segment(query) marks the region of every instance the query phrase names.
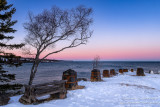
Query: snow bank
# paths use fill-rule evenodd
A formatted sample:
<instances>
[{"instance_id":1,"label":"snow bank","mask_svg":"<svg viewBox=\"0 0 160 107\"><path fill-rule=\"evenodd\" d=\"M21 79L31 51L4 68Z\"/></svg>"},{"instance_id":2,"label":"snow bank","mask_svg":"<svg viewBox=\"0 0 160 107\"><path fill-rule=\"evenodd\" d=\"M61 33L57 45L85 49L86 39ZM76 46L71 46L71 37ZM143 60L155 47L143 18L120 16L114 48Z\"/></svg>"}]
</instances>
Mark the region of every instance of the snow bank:
<instances>
[{"instance_id":1,"label":"snow bank","mask_svg":"<svg viewBox=\"0 0 160 107\"><path fill-rule=\"evenodd\" d=\"M10 102L11 103L3 107L33 107L31 106L38 107L129 107L127 106L136 107L138 106L143 107L159 107L160 105L160 75L152 74L146 74L146 76L142 76L138 77L136 76L132 76L130 75L135 75L135 72L129 72L123 75L120 75L109 78L103 78L104 82L89 82L81 81L77 84L86 86L86 88L84 89L75 90L71 91L68 91L67 97L66 99L58 100L53 100L42 104L36 105L24 105L18 102L20 96L16 96L11 98Z\"/></svg>"}]
</instances>

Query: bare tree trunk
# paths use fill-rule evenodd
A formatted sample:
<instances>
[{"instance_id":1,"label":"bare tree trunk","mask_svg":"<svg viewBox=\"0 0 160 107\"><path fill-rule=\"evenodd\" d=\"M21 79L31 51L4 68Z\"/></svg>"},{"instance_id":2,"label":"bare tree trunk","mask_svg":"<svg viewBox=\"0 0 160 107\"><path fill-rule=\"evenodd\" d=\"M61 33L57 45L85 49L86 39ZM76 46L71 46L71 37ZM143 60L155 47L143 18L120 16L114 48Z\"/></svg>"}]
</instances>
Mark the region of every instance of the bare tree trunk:
<instances>
[{"instance_id":1,"label":"bare tree trunk","mask_svg":"<svg viewBox=\"0 0 160 107\"><path fill-rule=\"evenodd\" d=\"M39 63L40 62L35 61L33 65L31 70L30 79L28 85L32 85L33 81L34 78L37 71L37 70Z\"/></svg>"},{"instance_id":2,"label":"bare tree trunk","mask_svg":"<svg viewBox=\"0 0 160 107\"><path fill-rule=\"evenodd\" d=\"M34 62L32 67L31 70L30 78L28 84L32 85L39 63L50 55L61 52L63 50L79 46L79 45L86 44L88 39L91 37L92 33L89 28L92 22L91 14L93 9L89 8L85 8L84 6L80 6L74 9L75 10L71 9L66 11L56 7L54 7L50 10L46 10L44 11L40 14L36 16L29 14L29 21L24 24L24 27L28 33L28 34L25 38L25 44L29 47L24 50L30 55L34 55ZM50 50L49 53L44 54L44 55L40 60L39 58L42 54L45 51L50 48L54 48L53 46L59 42L61 43L63 41L67 42L65 46L55 50ZM95 66L97 66L96 63Z\"/></svg>"}]
</instances>

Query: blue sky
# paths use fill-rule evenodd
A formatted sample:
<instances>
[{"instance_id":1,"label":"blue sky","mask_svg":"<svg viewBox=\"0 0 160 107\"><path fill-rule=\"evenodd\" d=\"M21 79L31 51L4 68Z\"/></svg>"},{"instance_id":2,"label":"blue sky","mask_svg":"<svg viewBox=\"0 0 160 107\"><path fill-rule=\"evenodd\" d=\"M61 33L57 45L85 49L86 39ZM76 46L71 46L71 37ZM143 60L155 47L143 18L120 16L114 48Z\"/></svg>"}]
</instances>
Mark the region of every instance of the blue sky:
<instances>
[{"instance_id":1,"label":"blue sky","mask_svg":"<svg viewBox=\"0 0 160 107\"><path fill-rule=\"evenodd\" d=\"M14 34L15 38L14 42L21 42L26 34L23 28L23 23L27 22L27 15L29 10L35 14L41 13L45 9L49 9L55 5L59 7L64 9L68 9L73 8L77 6L82 5L93 8L94 11L93 16L94 22L92 28L94 31L93 37L89 41L88 45L78 47L73 49L70 49L50 57L49 58L67 59L82 60L88 60L92 59L95 55L99 55L103 60L160 60L160 0L8 0L9 3L13 3L17 11L14 16L14 20L15 19L19 20L15 27L18 31ZM83 50L84 51L89 54L83 54ZM76 57L70 57L74 55Z\"/></svg>"}]
</instances>

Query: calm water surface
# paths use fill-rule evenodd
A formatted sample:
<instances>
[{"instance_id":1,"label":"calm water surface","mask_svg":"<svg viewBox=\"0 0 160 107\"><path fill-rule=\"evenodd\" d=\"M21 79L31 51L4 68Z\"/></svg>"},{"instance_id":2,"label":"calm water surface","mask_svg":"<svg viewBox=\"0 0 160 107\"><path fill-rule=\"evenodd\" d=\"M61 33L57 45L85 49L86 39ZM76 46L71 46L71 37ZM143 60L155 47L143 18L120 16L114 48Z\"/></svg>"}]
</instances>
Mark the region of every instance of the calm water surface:
<instances>
[{"instance_id":1,"label":"calm water surface","mask_svg":"<svg viewBox=\"0 0 160 107\"><path fill-rule=\"evenodd\" d=\"M40 64L35 78L33 83L35 84L49 82L53 80L60 80L62 77L63 70L64 71L68 69L72 69L76 71L78 77L84 77L89 79L91 74L92 73L90 73L93 68L92 66L92 62L88 61L59 61L61 62L47 63L42 63ZM118 69L121 69L126 68L130 70L132 67L135 71L137 69L135 68L141 67L146 71L144 72L148 72L150 70L154 70L152 71L156 72L160 70L160 62L112 62L102 61L104 62L100 62L100 64L99 68L101 72L101 74L104 69L115 69L118 73ZM17 68L15 67L5 67L5 70L8 70L10 74L11 73L15 73L16 75L16 80L12 82L19 82L17 83L27 84L29 80L30 71L31 69L32 63L26 63L22 66Z\"/></svg>"}]
</instances>

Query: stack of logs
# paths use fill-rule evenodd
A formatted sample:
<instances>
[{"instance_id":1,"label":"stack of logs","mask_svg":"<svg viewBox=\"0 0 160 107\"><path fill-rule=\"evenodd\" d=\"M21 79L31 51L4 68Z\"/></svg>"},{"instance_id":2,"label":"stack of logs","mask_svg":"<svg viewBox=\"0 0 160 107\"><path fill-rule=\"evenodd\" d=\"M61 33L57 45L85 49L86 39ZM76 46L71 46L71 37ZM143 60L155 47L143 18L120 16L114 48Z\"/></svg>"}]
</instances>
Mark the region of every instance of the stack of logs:
<instances>
[{"instance_id":1,"label":"stack of logs","mask_svg":"<svg viewBox=\"0 0 160 107\"><path fill-rule=\"evenodd\" d=\"M123 74L123 69L119 69L119 73L122 74Z\"/></svg>"},{"instance_id":2,"label":"stack of logs","mask_svg":"<svg viewBox=\"0 0 160 107\"><path fill-rule=\"evenodd\" d=\"M73 90L78 89L82 89L86 86L79 86L77 82L77 72L71 69L68 70L63 72L62 80L66 80L65 86L67 90Z\"/></svg>"},{"instance_id":3,"label":"stack of logs","mask_svg":"<svg viewBox=\"0 0 160 107\"><path fill-rule=\"evenodd\" d=\"M91 72L91 80L90 78L91 82L98 81L102 81L101 77L100 70L96 69L93 69Z\"/></svg>"},{"instance_id":4,"label":"stack of logs","mask_svg":"<svg viewBox=\"0 0 160 107\"><path fill-rule=\"evenodd\" d=\"M135 75L140 76L145 76L143 68L137 68L137 74Z\"/></svg>"},{"instance_id":5,"label":"stack of logs","mask_svg":"<svg viewBox=\"0 0 160 107\"><path fill-rule=\"evenodd\" d=\"M131 69L131 72L134 72L134 69Z\"/></svg>"},{"instance_id":6,"label":"stack of logs","mask_svg":"<svg viewBox=\"0 0 160 107\"><path fill-rule=\"evenodd\" d=\"M123 69L123 72L128 72L128 69Z\"/></svg>"},{"instance_id":7,"label":"stack of logs","mask_svg":"<svg viewBox=\"0 0 160 107\"><path fill-rule=\"evenodd\" d=\"M116 75L116 73L114 69L111 69L110 71L110 75L111 77Z\"/></svg>"},{"instance_id":8,"label":"stack of logs","mask_svg":"<svg viewBox=\"0 0 160 107\"><path fill-rule=\"evenodd\" d=\"M103 70L103 77L110 77L110 73L109 70Z\"/></svg>"},{"instance_id":9,"label":"stack of logs","mask_svg":"<svg viewBox=\"0 0 160 107\"><path fill-rule=\"evenodd\" d=\"M114 69L109 70L111 71L107 70L103 70L103 77L111 77L116 75L116 73Z\"/></svg>"},{"instance_id":10,"label":"stack of logs","mask_svg":"<svg viewBox=\"0 0 160 107\"><path fill-rule=\"evenodd\" d=\"M125 72L128 72L128 69L119 69L119 73L122 74ZM131 72L134 72L133 68L132 70L131 68Z\"/></svg>"}]
</instances>

